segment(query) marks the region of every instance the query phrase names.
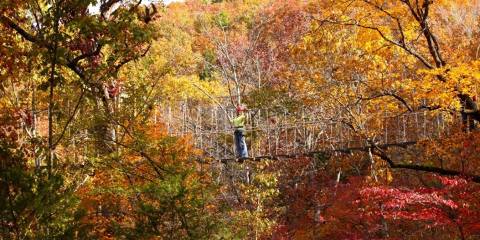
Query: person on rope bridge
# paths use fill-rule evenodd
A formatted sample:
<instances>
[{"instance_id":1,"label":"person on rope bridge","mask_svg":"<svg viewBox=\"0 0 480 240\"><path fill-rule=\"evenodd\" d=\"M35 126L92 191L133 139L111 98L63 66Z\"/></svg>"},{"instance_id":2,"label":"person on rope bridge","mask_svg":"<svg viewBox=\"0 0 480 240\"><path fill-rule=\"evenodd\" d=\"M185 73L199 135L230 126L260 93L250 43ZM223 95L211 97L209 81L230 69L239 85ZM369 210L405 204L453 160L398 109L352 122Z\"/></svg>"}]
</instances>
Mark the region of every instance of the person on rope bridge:
<instances>
[{"instance_id":1,"label":"person on rope bridge","mask_svg":"<svg viewBox=\"0 0 480 240\"><path fill-rule=\"evenodd\" d=\"M242 159L248 158L248 151L245 139L245 125L247 118L245 114L246 108L244 105L238 105L236 109L237 116L231 120L232 123L235 129L234 134L234 138L236 150L236 154L237 158Z\"/></svg>"}]
</instances>

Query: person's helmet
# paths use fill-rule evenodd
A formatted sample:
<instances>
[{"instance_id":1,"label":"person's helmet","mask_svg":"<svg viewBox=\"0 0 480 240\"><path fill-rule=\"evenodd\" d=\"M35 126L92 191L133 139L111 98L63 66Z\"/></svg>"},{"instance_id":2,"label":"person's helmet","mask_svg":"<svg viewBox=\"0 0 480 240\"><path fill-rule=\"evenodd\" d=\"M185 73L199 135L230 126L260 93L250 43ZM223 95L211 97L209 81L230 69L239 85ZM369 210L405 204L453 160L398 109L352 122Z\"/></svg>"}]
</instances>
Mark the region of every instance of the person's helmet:
<instances>
[{"instance_id":1,"label":"person's helmet","mask_svg":"<svg viewBox=\"0 0 480 240\"><path fill-rule=\"evenodd\" d=\"M246 107L243 105L238 105L236 108L237 113L243 112L246 111Z\"/></svg>"}]
</instances>

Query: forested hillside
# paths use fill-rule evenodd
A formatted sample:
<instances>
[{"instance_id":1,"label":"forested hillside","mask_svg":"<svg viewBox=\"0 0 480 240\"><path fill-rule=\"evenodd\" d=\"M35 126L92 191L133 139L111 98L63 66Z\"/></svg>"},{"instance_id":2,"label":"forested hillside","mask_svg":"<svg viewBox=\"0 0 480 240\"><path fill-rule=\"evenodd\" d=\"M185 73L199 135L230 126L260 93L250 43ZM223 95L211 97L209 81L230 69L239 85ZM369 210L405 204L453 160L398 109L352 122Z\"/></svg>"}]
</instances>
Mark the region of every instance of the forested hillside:
<instances>
[{"instance_id":1,"label":"forested hillside","mask_svg":"<svg viewBox=\"0 0 480 240\"><path fill-rule=\"evenodd\" d=\"M480 239L480 109L478 105L480 86L480 0L190 0L165 4L160 1L123 0L1 0L0 5L0 239L382 239Z\"/></svg>"}]
</instances>

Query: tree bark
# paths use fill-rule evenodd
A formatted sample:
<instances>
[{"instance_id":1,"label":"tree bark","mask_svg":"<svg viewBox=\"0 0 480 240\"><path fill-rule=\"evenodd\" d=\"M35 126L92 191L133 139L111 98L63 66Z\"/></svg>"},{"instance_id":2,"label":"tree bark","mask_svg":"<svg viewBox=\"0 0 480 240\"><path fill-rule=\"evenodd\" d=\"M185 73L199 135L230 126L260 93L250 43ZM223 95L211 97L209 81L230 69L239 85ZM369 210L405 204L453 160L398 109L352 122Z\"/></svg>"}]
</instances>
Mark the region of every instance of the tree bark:
<instances>
[{"instance_id":1,"label":"tree bark","mask_svg":"<svg viewBox=\"0 0 480 240\"><path fill-rule=\"evenodd\" d=\"M52 169L52 163L54 155L53 134L53 117L54 97L55 77L57 57L58 42L59 22L58 6L55 6L54 29L54 46L52 50L51 49L52 55L52 59L50 72L49 85L49 91L48 114L48 145L47 166L47 170L49 175L51 175Z\"/></svg>"}]
</instances>

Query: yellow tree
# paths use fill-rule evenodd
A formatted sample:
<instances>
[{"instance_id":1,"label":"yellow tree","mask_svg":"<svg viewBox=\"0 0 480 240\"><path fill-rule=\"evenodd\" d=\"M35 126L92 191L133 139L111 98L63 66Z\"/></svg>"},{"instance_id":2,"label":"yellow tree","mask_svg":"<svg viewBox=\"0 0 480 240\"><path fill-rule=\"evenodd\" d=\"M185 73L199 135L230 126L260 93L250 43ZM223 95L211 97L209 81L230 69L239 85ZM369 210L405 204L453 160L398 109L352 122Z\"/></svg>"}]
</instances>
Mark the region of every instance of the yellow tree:
<instances>
[{"instance_id":1,"label":"yellow tree","mask_svg":"<svg viewBox=\"0 0 480 240\"><path fill-rule=\"evenodd\" d=\"M292 59L281 72L282 76L290 81L291 90L308 93L302 99L305 103L314 105L326 110L320 114L325 118L346 123L359 136L374 147L382 134L383 119L386 113L396 115L422 110L434 112L441 111L459 113L477 120L478 110L474 101L479 80L479 69L476 52L478 40L473 39L478 25L478 11L461 11L462 8L478 9L478 1L380 1L323 1L311 3L306 9L313 21L309 32L298 42L290 48ZM428 167L424 165L406 164L397 164L381 149L372 149L376 155L381 156L391 167L406 168L455 175L462 174L457 170L446 170L441 167ZM454 31L456 37L450 37Z\"/></svg>"}]
</instances>

